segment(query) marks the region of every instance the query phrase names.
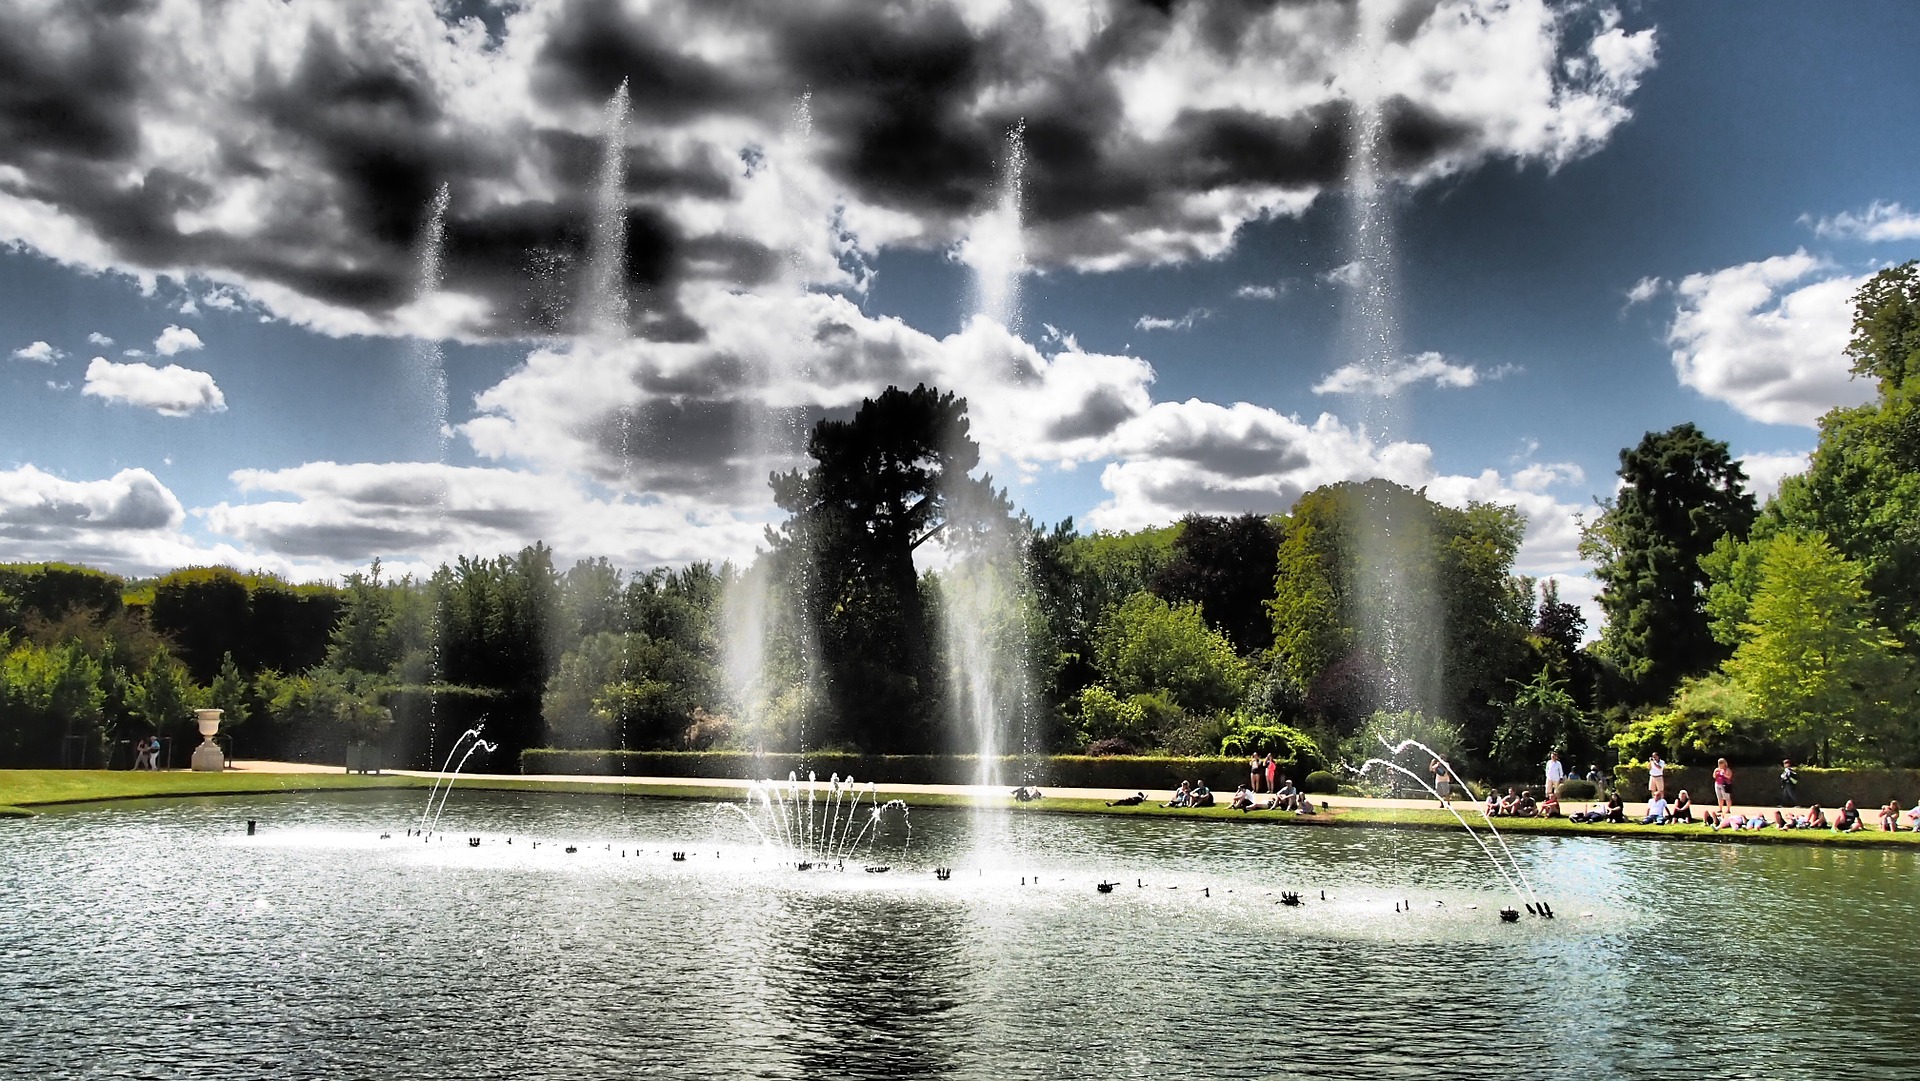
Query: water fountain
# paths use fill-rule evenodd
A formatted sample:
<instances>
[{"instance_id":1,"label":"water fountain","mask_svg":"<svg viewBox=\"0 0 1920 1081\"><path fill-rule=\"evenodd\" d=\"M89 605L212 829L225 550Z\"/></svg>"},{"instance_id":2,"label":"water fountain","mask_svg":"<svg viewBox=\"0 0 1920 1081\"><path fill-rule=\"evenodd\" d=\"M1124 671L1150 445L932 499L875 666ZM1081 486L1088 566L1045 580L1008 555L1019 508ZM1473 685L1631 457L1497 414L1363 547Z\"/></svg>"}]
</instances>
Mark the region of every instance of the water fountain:
<instances>
[{"instance_id":1,"label":"water fountain","mask_svg":"<svg viewBox=\"0 0 1920 1081\"><path fill-rule=\"evenodd\" d=\"M954 560L940 576L943 637L948 661L949 696L955 715L964 718L978 762L974 782L986 791L1006 783L999 771L1001 755L1011 746L1028 752L1021 739L1032 736L1036 693L1031 676L1031 599L1022 538L987 493L974 493L988 505L969 507L956 491L950 517L979 523L978 528L948 529L942 542ZM993 207L974 219L958 257L974 270L974 320L987 319L1016 334L1021 321L1020 285L1026 266L1021 200L1025 164L1024 121L1006 131Z\"/></svg>"},{"instance_id":2,"label":"water fountain","mask_svg":"<svg viewBox=\"0 0 1920 1081\"><path fill-rule=\"evenodd\" d=\"M866 841L865 858L874 860L888 814L897 811L906 834L898 855L903 858L911 852L912 831L910 809L902 799L881 801L873 782L862 789L851 776L829 775L824 799L818 799L821 784L811 772L803 783L793 772L785 783L767 780L750 784L746 807L727 804L748 822L763 846L783 850L785 861L802 870L831 866L842 870L847 861L861 862L861 844ZM889 866L867 862L866 870L877 873L889 870ZM863 797L867 803L864 813L860 810Z\"/></svg>"}]
</instances>

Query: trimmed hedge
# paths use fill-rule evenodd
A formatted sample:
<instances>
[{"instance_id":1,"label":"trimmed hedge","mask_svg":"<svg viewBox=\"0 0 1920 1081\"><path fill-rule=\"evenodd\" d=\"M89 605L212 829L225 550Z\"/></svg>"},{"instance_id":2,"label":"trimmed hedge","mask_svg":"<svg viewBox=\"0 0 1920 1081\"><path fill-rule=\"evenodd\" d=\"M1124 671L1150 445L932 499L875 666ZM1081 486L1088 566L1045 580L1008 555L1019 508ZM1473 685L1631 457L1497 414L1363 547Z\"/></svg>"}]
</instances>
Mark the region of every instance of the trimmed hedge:
<instances>
[{"instance_id":1,"label":"trimmed hedge","mask_svg":"<svg viewBox=\"0 0 1920 1081\"><path fill-rule=\"evenodd\" d=\"M1562 801L1594 801L1598 795L1595 783L1582 779L1564 780L1557 786L1556 793L1558 799Z\"/></svg>"},{"instance_id":2,"label":"trimmed hedge","mask_svg":"<svg viewBox=\"0 0 1920 1081\"><path fill-rule=\"evenodd\" d=\"M1825 807L1838 807L1850 798L1863 808L1883 805L1892 798L1907 808L1920 799L1920 769L1844 769L1796 768L1798 805L1803 807L1816 802ZM1779 764L1735 765L1732 797L1736 804L1756 806L1779 805ZM1683 767L1668 764L1665 770L1666 788L1669 799L1682 789L1688 790L1696 805L1713 806L1712 765ZM1617 767L1614 780L1625 802L1642 802L1648 798L1647 767L1643 765Z\"/></svg>"},{"instance_id":3,"label":"trimmed hedge","mask_svg":"<svg viewBox=\"0 0 1920 1081\"><path fill-rule=\"evenodd\" d=\"M1304 792L1315 794L1338 794L1339 780L1331 773L1321 770L1317 770L1308 774L1302 783L1301 787Z\"/></svg>"},{"instance_id":4,"label":"trimmed hedge","mask_svg":"<svg viewBox=\"0 0 1920 1081\"><path fill-rule=\"evenodd\" d=\"M853 753L767 754L733 751L579 751L538 748L523 751L519 759L523 775L606 775L639 777L784 778L791 772L803 777L810 771L823 780L833 774L886 784L970 784L979 780L978 756L934 755L878 755ZM1169 791L1184 780L1204 779L1213 788L1230 791L1247 780L1246 759L1225 757L1059 756L1001 756L996 773L1003 784Z\"/></svg>"}]
</instances>

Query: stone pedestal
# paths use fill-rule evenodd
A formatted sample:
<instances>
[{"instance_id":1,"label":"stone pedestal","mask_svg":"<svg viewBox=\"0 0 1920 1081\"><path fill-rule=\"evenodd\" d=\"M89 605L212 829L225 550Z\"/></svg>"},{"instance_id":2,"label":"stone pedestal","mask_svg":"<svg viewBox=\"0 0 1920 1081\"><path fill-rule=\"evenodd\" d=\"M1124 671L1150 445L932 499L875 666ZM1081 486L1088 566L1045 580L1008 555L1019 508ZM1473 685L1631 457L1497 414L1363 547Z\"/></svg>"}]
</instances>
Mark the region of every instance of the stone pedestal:
<instances>
[{"instance_id":1,"label":"stone pedestal","mask_svg":"<svg viewBox=\"0 0 1920 1081\"><path fill-rule=\"evenodd\" d=\"M211 772L223 771L225 767L225 755L212 738L217 732L223 711L216 709L195 710L197 724L204 741L194 749L191 760L191 767L194 771Z\"/></svg>"}]
</instances>

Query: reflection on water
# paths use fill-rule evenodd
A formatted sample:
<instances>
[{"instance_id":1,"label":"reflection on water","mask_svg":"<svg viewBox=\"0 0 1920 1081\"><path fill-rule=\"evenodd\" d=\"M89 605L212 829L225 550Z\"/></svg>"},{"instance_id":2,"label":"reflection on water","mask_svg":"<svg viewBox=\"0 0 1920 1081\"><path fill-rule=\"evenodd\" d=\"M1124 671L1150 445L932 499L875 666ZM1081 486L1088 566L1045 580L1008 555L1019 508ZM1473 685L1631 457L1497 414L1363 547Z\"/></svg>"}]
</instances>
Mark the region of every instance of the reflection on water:
<instances>
[{"instance_id":1,"label":"reflection on water","mask_svg":"<svg viewBox=\"0 0 1920 1081\"><path fill-rule=\"evenodd\" d=\"M0 823L0 1076L588 1077L747 1075L757 1077L1160 1077L1197 1072L1252 1078L1508 1077L1570 1071L1617 1076L1900 1076L1920 1047L1902 1007L1873 1008L1873 996L1906 987L1919 959L1914 853L1519 837L1515 854L1562 919L1498 925L1502 883L1473 844L1453 835L1018 814L993 825L999 851L989 867L974 854L976 829L963 814L916 813L913 858L886 874L795 872L741 836L739 817L711 804L460 792L447 813L452 839L427 845L403 835L418 798L404 793L155 802ZM1288 889L1307 894L1298 910L1274 903ZM1819 1003L1816 1025L1792 1004ZM1825 1008L1862 994L1858 1009Z\"/></svg>"}]
</instances>

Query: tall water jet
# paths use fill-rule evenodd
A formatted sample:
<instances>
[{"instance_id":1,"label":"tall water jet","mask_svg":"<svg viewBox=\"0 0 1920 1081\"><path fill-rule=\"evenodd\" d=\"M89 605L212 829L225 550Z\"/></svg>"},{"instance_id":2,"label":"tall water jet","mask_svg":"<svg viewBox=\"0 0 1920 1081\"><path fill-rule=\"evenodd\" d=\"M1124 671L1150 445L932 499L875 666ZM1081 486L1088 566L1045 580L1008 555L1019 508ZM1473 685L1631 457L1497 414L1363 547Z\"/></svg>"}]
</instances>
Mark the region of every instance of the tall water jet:
<instances>
[{"instance_id":1,"label":"tall water jet","mask_svg":"<svg viewBox=\"0 0 1920 1081\"><path fill-rule=\"evenodd\" d=\"M1022 200L1025 161L1024 119L1010 127L1005 134L997 178L995 202L989 211L974 218L959 250L959 258L974 271L974 314L988 318L1017 333L1021 322L1020 284L1027 267Z\"/></svg>"},{"instance_id":2,"label":"tall water jet","mask_svg":"<svg viewBox=\"0 0 1920 1081\"><path fill-rule=\"evenodd\" d=\"M1009 750L1035 751L1023 743L1036 733L1032 722L1037 696L1032 677L1031 644L1036 616L1025 563L1024 529L1004 503L983 486L956 482L947 493L950 523L942 542L953 561L939 577L943 637L948 664L949 699L955 714L965 719L977 760L974 782L982 786L1001 786L1000 756ZM959 254L975 271L975 320L989 320L1015 332L1021 320L1019 284L1026 267L1021 198L1025 155L1023 121L1007 131L993 209L975 219Z\"/></svg>"},{"instance_id":3,"label":"tall water jet","mask_svg":"<svg viewBox=\"0 0 1920 1081\"><path fill-rule=\"evenodd\" d=\"M595 180L586 256L586 271L582 298L587 332L597 340L624 338L628 323L627 257L626 134L630 110L629 86L625 79L602 110L602 154Z\"/></svg>"},{"instance_id":4,"label":"tall water jet","mask_svg":"<svg viewBox=\"0 0 1920 1081\"><path fill-rule=\"evenodd\" d=\"M1356 45L1346 77L1353 115L1348 183L1348 258L1341 275L1348 288L1343 310L1342 343L1349 360L1369 376L1369 391L1361 397L1361 424L1368 435L1383 445L1406 435L1406 409L1395 375L1403 360L1393 210L1394 191L1390 170L1385 84L1387 39L1394 6L1384 0L1363 0L1356 8ZM1431 709L1437 688L1437 615L1423 518L1396 510L1401 502L1380 485L1369 485L1361 494L1354 580L1361 644L1376 664L1381 704L1396 710Z\"/></svg>"},{"instance_id":5,"label":"tall water jet","mask_svg":"<svg viewBox=\"0 0 1920 1081\"><path fill-rule=\"evenodd\" d=\"M414 394L435 441L437 459L444 461L451 433L449 425L449 399L442 344L438 338L411 338L407 353L407 372ZM428 212L415 252L416 273L414 304L423 304L438 293L443 283L443 262L445 242L445 219L450 203L450 186L442 182L428 206Z\"/></svg>"},{"instance_id":6,"label":"tall water jet","mask_svg":"<svg viewBox=\"0 0 1920 1081\"><path fill-rule=\"evenodd\" d=\"M442 342L437 338L413 337L407 349L407 376L433 442L433 461L445 464L451 436L448 387ZM415 253L416 269L414 305L424 305L439 293L444 280L443 261L446 236L446 219L451 197L449 184L441 183L430 203ZM430 685L441 680L442 637L436 625L428 633L428 670L420 682ZM438 694L430 691L426 696L427 754L430 761L437 747ZM444 521L449 496L443 481L434 494L433 514Z\"/></svg>"},{"instance_id":7,"label":"tall water jet","mask_svg":"<svg viewBox=\"0 0 1920 1081\"><path fill-rule=\"evenodd\" d=\"M726 637L725 672L731 694L749 729L756 732L755 750L796 737L799 751L806 752L805 722L815 666L815 634L797 595L781 587L793 584L763 555L732 581L725 602ZM749 367L751 392L741 404L736 445L737 506L765 506L769 497L768 474L778 465L792 460L807 440L807 410L789 394L807 382L808 343L796 340L791 347L741 359ZM776 198L791 219L830 228L830 217L790 180L789 163L812 152L811 95L802 95L796 102L785 131L771 147L764 147L749 169L749 183L777 187ZM809 287L804 237L785 253L786 272L776 280L756 287L760 296L799 303ZM779 677L796 668L803 674L799 700L781 701ZM797 717L799 726L796 732L772 731L775 722Z\"/></svg>"}]
</instances>

